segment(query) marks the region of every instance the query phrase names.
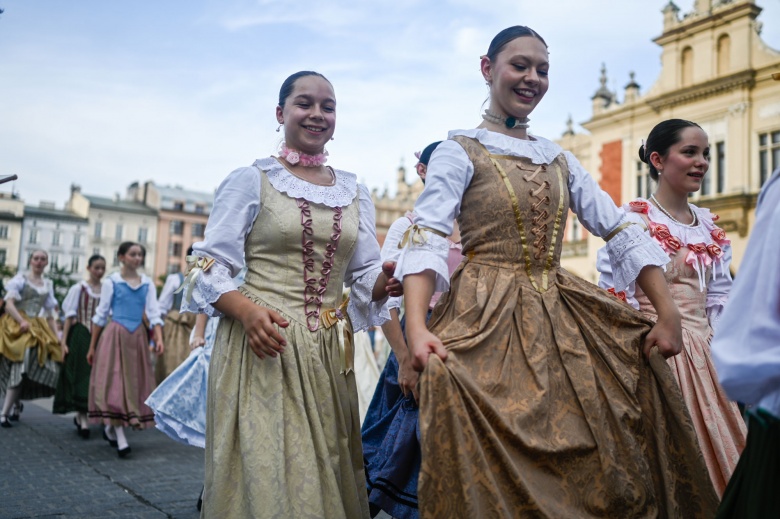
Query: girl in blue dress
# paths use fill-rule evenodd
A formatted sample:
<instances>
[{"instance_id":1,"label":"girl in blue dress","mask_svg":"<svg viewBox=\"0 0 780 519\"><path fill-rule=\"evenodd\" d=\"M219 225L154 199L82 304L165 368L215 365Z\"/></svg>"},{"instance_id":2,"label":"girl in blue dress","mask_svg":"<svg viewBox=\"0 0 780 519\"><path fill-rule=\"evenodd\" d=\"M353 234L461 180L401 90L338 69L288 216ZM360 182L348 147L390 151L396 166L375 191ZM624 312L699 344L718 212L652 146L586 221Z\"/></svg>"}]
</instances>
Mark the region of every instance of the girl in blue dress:
<instances>
[{"instance_id":1,"label":"girl in blue dress","mask_svg":"<svg viewBox=\"0 0 780 519\"><path fill-rule=\"evenodd\" d=\"M89 417L93 423L101 423L105 425L104 437L112 446L116 444L119 457L124 457L131 452L124 433L125 426L140 429L151 427L154 423L154 415L150 408L144 403L154 388L154 374L148 354L149 342L146 327L142 325L144 312L153 327L155 350L158 356L163 352L162 323L154 286L151 278L137 272L145 256L139 244L124 241L119 247L117 255L122 267L120 271L112 274L102 286L100 302L92 322L92 334L87 360L93 367L90 380L89 403ZM106 324L110 312L112 321Z\"/></svg>"}]
</instances>

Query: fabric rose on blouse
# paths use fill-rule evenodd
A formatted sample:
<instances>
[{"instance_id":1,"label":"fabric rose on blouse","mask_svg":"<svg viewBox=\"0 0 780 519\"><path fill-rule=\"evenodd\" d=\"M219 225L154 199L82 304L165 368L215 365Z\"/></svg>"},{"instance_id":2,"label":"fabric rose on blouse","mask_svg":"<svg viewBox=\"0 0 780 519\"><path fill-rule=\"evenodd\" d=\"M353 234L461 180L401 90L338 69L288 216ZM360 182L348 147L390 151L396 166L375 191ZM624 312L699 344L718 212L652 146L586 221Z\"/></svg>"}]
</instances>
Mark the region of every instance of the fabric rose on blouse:
<instances>
[{"instance_id":1,"label":"fabric rose on blouse","mask_svg":"<svg viewBox=\"0 0 780 519\"><path fill-rule=\"evenodd\" d=\"M623 301L627 303L627 299L625 291L616 292L614 288L609 288L607 291L612 295Z\"/></svg>"},{"instance_id":2,"label":"fabric rose on blouse","mask_svg":"<svg viewBox=\"0 0 780 519\"><path fill-rule=\"evenodd\" d=\"M636 200L632 201L628 204L632 212L635 212L644 214L648 214L649 210L649 205L646 201Z\"/></svg>"},{"instance_id":3,"label":"fabric rose on blouse","mask_svg":"<svg viewBox=\"0 0 780 519\"><path fill-rule=\"evenodd\" d=\"M712 238L716 241L718 245L722 246L730 244L730 240L728 240L725 232L723 229L716 227L711 232Z\"/></svg>"}]
</instances>

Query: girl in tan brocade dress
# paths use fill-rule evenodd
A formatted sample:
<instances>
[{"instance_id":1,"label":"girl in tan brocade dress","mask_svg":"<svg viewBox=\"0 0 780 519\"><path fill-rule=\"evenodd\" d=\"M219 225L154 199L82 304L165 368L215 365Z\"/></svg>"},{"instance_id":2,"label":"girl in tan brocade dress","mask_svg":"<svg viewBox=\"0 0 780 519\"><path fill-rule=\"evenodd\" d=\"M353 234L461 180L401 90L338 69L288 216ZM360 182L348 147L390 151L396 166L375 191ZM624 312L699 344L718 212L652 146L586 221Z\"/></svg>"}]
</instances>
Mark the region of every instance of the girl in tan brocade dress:
<instances>
[{"instance_id":1,"label":"girl in tan brocade dress","mask_svg":"<svg viewBox=\"0 0 780 519\"><path fill-rule=\"evenodd\" d=\"M315 72L300 72L289 77L282 86L275 115L286 136L278 157L268 157L231 173L218 189L203 241L194 245L197 264L186 283L184 309L225 314L219 323L209 369L206 427L206 470L202 515L206 518L367 518L369 514L361 446L358 400L352 357L337 322L348 315L355 331L382 324L389 316L385 303L388 286L393 296L390 264L383 273L375 230L373 205L367 189L358 183L354 174L324 166L324 146L334 133L336 101L330 81ZM246 262L247 270L243 285L237 290L231 278ZM342 288L345 283L352 288L348 305L342 305Z\"/></svg>"},{"instance_id":2,"label":"girl in tan brocade dress","mask_svg":"<svg viewBox=\"0 0 780 519\"><path fill-rule=\"evenodd\" d=\"M451 132L430 158L426 187L414 208L418 218L402 242L404 245L395 276L403 280L407 307L407 337L416 367L424 370L419 381L422 467L419 481L420 517L712 517L718 503L678 386L663 357L677 354L681 347L680 317L668 291L660 268L669 258L637 225L632 225L571 154L554 143L526 133L527 117L547 90L549 66L546 45L539 35L525 27L512 27L496 35L481 63L483 76L490 86L490 106L479 129ZM569 207L594 235L605 237L618 288L637 280L658 310L658 325L589 282L577 278L560 267L562 232ZM466 260L450 278L449 289L434 309L428 328L424 325L428 300L433 292L447 290L446 237L457 215Z\"/></svg>"}]
</instances>

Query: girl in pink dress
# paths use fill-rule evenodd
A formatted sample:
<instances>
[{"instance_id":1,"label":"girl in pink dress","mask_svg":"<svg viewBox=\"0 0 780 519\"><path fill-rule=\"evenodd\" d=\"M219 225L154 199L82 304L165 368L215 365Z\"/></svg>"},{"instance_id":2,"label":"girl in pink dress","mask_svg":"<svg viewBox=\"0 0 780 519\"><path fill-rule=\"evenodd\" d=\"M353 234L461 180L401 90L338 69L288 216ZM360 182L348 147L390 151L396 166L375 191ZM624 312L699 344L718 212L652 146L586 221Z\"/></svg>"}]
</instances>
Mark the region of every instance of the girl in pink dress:
<instances>
[{"instance_id":1,"label":"girl in pink dress","mask_svg":"<svg viewBox=\"0 0 780 519\"><path fill-rule=\"evenodd\" d=\"M709 147L707 134L695 123L678 119L670 119L655 126L639 152L640 159L649 165L651 177L658 183L658 190L647 199L637 199L624 206L629 219L647 228L648 232L671 257L665 271L666 281L682 316L684 350L682 354L667 359L680 387L695 426L697 436L715 488L721 496L745 445L746 427L736 404L730 400L718 383L710 351L711 338L733 282L729 272L732 250L724 231L716 225L717 216L688 202L688 195L699 190L709 167ZM656 315L652 305L640 288L631 283L627 290L616 294L655 321ZM612 271L606 250L600 250L598 261L601 286L614 292Z\"/></svg>"}]
</instances>

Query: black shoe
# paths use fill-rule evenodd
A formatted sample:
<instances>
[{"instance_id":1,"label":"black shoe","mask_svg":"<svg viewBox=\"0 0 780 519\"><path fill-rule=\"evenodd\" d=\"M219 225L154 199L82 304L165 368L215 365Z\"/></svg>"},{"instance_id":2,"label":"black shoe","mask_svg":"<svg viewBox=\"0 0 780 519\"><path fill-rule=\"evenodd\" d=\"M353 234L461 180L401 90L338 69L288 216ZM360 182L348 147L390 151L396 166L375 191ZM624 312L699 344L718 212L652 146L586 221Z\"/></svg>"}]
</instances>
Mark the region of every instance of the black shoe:
<instances>
[{"instance_id":1,"label":"black shoe","mask_svg":"<svg viewBox=\"0 0 780 519\"><path fill-rule=\"evenodd\" d=\"M81 438L86 440L90 438L90 436L91 432L89 428L79 428L78 433Z\"/></svg>"},{"instance_id":2,"label":"black shoe","mask_svg":"<svg viewBox=\"0 0 780 519\"><path fill-rule=\"evenodd\" d=\"M128 446L122 449L117 449L117 451L119 458L123 458L127 456L127 455L131 453L131 449L130 446Z\"/></svg>"},{"instance_id":3,"label":"black shoe","mask_svg":"<svg viewBox=\"0 0 780 519\"><path fill-rule=\"evenodd\" d=\"M111 447L115 447L115 449L118 445L117 440L113 440L109 438L105 431L105 429L103 429L102 433L103 439L107 441Z\"/></svg>"},{"instance_id":4,"label":"black shoe","mask_svg":"<svg viewBox=\"0 0 780 519\"><path fill-rule=\"evenodd\" d=\"M5 428L10 428L13 426L12 425L9 420L9 417L5 415L0 415L0 427Z\"/></svg>"},{"instance_id":5,"label":"black shoe","mask_svg":"<svg viewBox=\"0 0 780 519\"><path fill-rule=\"evenodd\" d=\"M19 419L20 415L24 408L23 403L21 402L16 403L12 408L12 412L11 413L7 418L12 421L19 421Z\"/></svg>"}]
</instances>

